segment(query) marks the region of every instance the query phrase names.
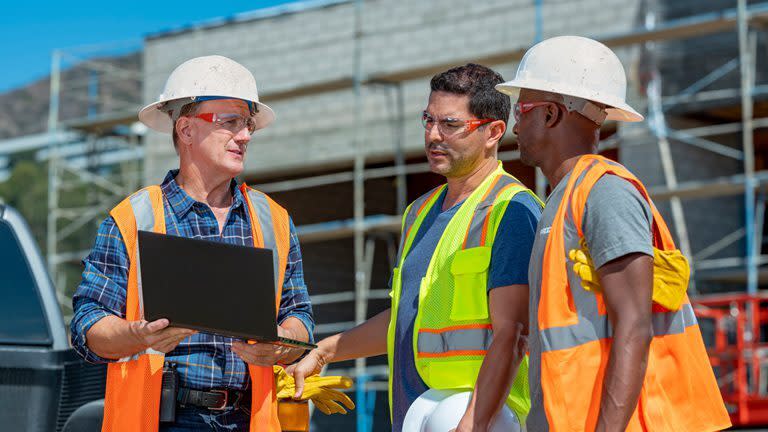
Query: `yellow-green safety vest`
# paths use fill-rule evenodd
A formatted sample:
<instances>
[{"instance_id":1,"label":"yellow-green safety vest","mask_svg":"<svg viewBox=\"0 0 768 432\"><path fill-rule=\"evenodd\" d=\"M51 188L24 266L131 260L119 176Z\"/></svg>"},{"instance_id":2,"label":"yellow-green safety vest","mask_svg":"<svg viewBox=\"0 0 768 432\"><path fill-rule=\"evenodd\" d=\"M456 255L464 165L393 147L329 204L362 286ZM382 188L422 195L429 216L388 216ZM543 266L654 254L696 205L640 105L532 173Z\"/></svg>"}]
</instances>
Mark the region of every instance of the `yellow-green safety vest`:
<instances>
[{"instance_id":1,"label":"yellow-green safety vest","mask_svg":"<svg viewBox=\"0 0 768 432\"><path fill-rule=\"evenodd\" d=\"M493 334L488 307L487 280L493 244L498 227L510 201L517 193L527 193L543 205L536 195L503 169L500 164L464 202L448 224L437 245L419 289L419 305L413 330L413 348L415 367L428 388L473 390L484 358L491 343ZM409 205L403 216L401 238L396 267L393 271L391 320L388 329L389 401L392 408L392 390L394 339L402 280L400 270L423 220L438 199L446 184L424 195ZM524 424L530 405L528 378L528 358L526 354L521 364L506 402Z\"/></svg>"}]
</instances>

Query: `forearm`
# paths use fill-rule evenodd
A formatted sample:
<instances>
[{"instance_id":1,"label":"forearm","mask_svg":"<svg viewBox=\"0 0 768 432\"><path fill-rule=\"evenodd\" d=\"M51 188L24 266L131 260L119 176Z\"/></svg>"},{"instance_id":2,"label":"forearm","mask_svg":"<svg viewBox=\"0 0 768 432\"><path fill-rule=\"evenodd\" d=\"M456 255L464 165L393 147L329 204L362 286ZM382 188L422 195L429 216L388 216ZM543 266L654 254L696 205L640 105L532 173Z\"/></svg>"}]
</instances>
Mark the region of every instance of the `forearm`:
<instances>
[{"instance_id":1,"label":"forearm","mask_svg":"<svg viewBox=\"0 0 768 432\"><path fill-rule=\"evenodd\" d=\"M474 393L466 414L472 417L473 430L486 430L496 413L503 407L524 355L524 353L517 353L516 347L520 336L508 331L502 334L494 334L494 338L481 367L475 387Z\"/></svg>"},{"instance_id":2,"label":"forearm","mask_svg":"<svg viewBox=\"0 0 768 432\"><path fill-rule=\"evenodd\" d=\"M87 331L86 336L87 345L89 349L99 356L109 359L118 359L131 356L141 351L145 350L148 346L142 344L138 338L131 332L127 321L114 315L110 315L103 318L98 321Z\"/></svg>"},{"instance_id":3,"label":"forearm","mask_svg":"<svg viewBox=\"0 0 768 432\"><path fill-rule=\"evenodd\" d=\"M307 342L309 339L309 333L306 327L303 322L299 319L295 317L289 317L279 325L286 331L289 338L301 341Z\"/></svg>"},{"instance_id":4,"label":"forearm","mask_svg":"<svg viewBox=\"0 0 768 432\"><path fill-rule=\"evenodd\" d=\"M308 330L303 322L299 319L295 317L289 317L280 324L280 326L286 333L286 337L292 339L306 342L310 339ZM292 349L281 361L282 363L287 364L293 363L295 361L304 353L305 349Z\"/></svg>"},{"instance_id":5,"label":"forearm","mask_svg":"<svg viewBox=\"0 0 768 432\"><path fill-rule=\"evenodd\" d=\"M328 337L319 342L317 350L325 364L359 358L387 354L387 332L390 319L390 309L387 309L359 325L342 333Z\"/></svg>"},{"instance_id":6,"label":"forearm","mask_svg":"<svg viewBox=\"0 0 768 432\"><path fill-rule=\"evenodd\" d=\"M649 348L652 337L650 327L650 323L645 320L619 320L614 328L614 337L606 370L596 431L603 432L615 431L620 432L624 431L637 405L646 370Z\"/></svg>"}]
</instances>

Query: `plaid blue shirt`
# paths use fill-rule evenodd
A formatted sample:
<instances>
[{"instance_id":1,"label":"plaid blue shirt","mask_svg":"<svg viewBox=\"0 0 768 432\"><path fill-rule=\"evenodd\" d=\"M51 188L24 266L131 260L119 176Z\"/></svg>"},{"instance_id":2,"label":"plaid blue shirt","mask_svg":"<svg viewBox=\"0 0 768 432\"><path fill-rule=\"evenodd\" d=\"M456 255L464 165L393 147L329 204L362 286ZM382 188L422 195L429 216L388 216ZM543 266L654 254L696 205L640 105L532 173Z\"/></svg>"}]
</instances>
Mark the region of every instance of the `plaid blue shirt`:
<instances>
[{"instance_id":1,"label":"plaid blue shirt","mask_svg":"<svg viewBox=\"0 0 768 432\"><path fill-rule=\"evenodd\" d=\"M126 299L129 259L122 237L113 218L109 216L99 228L93 249L83 261L84 269L81 282L73 297L74 316L71 322L71 338L74 348L88 361L95 363L113 362L94 354L86 345L86 333L95 322L108 315L125 316ZM245 246L254 246L246 202L236 183L232 183L234 199L221 234L214 214L207 205L196 201L180 188L174 179L178 171L169 172L162 184L167 234L190 238L210 240ZM224 388L245 389L249 383L247 365L231 349L231 338L204 333L198 333L184 340L165 358L178 364L181 386L200 389ZM302 321L312 339L314 324L309 295L304 281L300 248L294 225L290 220L290 245L278 319L279 324L289 317L295 317Z\"/></svg>"}]
</instances>

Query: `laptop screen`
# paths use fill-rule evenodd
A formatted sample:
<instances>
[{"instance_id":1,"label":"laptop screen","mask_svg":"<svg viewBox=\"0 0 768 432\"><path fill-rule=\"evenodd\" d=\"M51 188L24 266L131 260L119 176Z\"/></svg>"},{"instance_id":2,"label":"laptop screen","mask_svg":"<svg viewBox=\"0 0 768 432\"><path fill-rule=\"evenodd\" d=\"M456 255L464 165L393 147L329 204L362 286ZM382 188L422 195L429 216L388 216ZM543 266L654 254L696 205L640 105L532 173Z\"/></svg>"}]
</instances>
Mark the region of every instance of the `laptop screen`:
<instances>
[{"instance_id":1,"label":"laptop screen","mask_svg":"<svg viewBox=\"0 0 768 432\"><path fill-rule=\"evenodd\" d=\"M271 250L197 239L186 238L139 231L139 267L145 320L150 321L162 318L168 318L172 326L187 328L237 338L272 341L277 338L275 282Z\"/></svg>"}]
</instances>

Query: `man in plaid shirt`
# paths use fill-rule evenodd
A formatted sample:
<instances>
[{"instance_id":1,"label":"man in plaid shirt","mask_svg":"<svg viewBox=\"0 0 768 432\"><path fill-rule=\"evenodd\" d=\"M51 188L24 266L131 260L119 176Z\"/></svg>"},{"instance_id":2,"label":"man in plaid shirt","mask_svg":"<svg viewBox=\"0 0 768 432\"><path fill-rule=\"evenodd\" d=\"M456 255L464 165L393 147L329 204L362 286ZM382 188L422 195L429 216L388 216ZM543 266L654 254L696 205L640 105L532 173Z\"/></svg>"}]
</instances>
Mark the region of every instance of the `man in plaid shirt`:
<instances>
[{"instance_id":1,"label":"man in plaid shirt","mask_svg":"<svg viewBox=\"0 0 768 432\"><path fill-rule=\"evenodd\" d=\"M224 57L210 56L191 60L178 68L169 79L160 102L150 105L141 112L140 119L155 130L172 129L174 145L180 158L179 170L170 170L161 185L166 232L170 235L248 246L254 246L248 205L235 177L242 173L246 149L254 131L267 125L275 118L270 108L258 102L254 81L251 95L241 88L205 89L211 96L178 97L174 85L189 92L190 86L177 81L209 63L214 63L224 70L228 67L252 77L242 66ZM84 261L82 280L73 297L74 316L71 322L72 345L87 360L94 363L108 363L132 356L148 348L165 353L165 361L177 364L181 388L203 391L226 390L230 396L249 397L249 365L268 366L291 363L301 355L302 351L269 344L247 345L227 337L170 327L167 319L150 322L126 320L126 300L130 259L122 235L114 218L110 215L99 227L94 247ZM309 296L303 277L301 252L293 223L289 218L290 232L289 250L278 316L278 332L280 336L311 342L314 324ZM174 424L161 424L161 430L214 430L227 429L248 430L250 404L233 404L221 411L190 404L178 408ZM246 95L242 97L224 97L219 95L237 95L238 90ZM197 65L177 73L188 64L196 61Z\"/></svg>"}]
</instances>

